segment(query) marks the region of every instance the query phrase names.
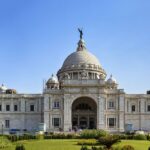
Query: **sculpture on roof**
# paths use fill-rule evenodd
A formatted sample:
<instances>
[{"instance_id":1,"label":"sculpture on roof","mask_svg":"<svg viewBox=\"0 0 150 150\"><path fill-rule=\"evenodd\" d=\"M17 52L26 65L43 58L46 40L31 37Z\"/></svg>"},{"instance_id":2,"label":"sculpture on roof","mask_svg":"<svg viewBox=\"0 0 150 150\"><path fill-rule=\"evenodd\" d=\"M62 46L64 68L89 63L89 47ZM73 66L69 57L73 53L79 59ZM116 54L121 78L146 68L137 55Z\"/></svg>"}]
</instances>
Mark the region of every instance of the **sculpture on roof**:
<instances>
[{"instance_id":1,"label":"sculpture on roof","mask_svg":"<svg viewBox=\"0 0 150 150\"><path fill-rule=\"evenodd\" d=\"M78 28L78 30L80 34L80 38L81 40L83 36L83 32L82 29Z\"/></svg>"},{"instance_id":2,"label":"sculpture on roof","mask_svg":"<svg viewBox=\"0 0 150 150\"><path fill-rule=\"evenodd\" d=\"M64 79L69 80L70 79L70 75L67 73L64 74Z\"/></svg>"},{"instance_id":3,"label":"sculpture on roof","mask_svg":"<svg viewBox=\"0 0 150 150\"><path fill-rule=\"evenodd\" d=\"M88 79L88 72L84 70L82 71L80 77L81 75L81 79Z\"/></svg>"}]
</instances>

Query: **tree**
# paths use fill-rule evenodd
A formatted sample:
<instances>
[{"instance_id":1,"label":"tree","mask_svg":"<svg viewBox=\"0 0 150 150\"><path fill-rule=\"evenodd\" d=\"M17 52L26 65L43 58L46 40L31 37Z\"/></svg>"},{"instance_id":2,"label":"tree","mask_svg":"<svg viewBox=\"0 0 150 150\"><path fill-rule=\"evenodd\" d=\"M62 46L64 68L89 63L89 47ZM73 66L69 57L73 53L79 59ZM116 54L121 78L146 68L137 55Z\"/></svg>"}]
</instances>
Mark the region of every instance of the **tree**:
<instances>
[{"instance_id":1,"label":"tree","mask_svg":"<svg viewBox=\"0 0 150 150\"><path fill-rule=\"evenodd\" d=\"M99 144L101 144L105 146L106 150L111 150L112 149L112 145L117 143L121 141L120 140L118 136L114 135L108 135L104 137L100 137L98 140Z\"/></svg>"}]
</instances>

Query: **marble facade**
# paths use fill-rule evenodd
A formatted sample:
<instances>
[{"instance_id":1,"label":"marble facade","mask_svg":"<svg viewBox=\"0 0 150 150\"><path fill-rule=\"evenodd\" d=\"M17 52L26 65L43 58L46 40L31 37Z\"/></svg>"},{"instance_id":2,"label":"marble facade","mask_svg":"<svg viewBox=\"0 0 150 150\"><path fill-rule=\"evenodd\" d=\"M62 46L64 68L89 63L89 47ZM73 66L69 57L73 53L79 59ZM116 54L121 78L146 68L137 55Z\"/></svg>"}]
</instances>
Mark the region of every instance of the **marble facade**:
<instances>
[{"instance_id":1,"label":"marble facade","mask_svg":"<svg viewBox=\"0 0 150 150\"><path fill-rule=\"evenodd\" d=\"M42 94L20 94L14 93L10 94L6 93L7 88L3 86L0 87L0 123L6 130L15 129L32 131L36 130L39 123L46 123L46 131L67 131L90 128L91 129L97 128L98 129L104 129L111 132L122 132L128 130L146 130L150 131L150 94L126 94L123 89L118 89L118 82L111 76L106 81L106 73L99 62L97 58L86 49L85 43L83 39L81 38L78 43L77 50L68 56L64 62L60 70L58 70L57 77L53 75L50 78L47 82Z\"/></svg>"}]
</instances>

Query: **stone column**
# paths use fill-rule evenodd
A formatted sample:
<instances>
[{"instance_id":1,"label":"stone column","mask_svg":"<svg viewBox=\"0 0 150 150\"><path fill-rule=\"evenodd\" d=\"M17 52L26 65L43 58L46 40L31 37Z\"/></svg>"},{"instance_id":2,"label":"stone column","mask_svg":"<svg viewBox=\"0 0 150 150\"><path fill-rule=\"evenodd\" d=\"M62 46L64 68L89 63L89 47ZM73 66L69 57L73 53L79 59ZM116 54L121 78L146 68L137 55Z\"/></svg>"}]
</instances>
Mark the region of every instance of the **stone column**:
<instances>
[{"instance_id":1,"label":"stone column","mask_svg":"<svg viewBox=\"0 0 150 150\"><path fill-rule=\"evenodd\" d=\"M107 129L108 128L107 123L107 115L105 115L105 129Z\"/></svg>"},{"instance_id":2,"label":"stone column","mask_svg":"<svg viewBox=\"0 0 150 150\"><path fill-rule=\"evenodd\" d=\"M50 107L49 100L49 95L45 95L44 98L44 111L49 111L49 105Z\"/></svg>"},{"instance_id":3,"label":"stone column","mask_svg":"<svg viewBox=\"0 0 150 150\"><path fill-rule=\"evenodd\" d=\"M44 122L46 125L46 129L48 132L50 125L49 124L50 120L48 119L50 119L49 114L49 95L44 95Z\"/></svg>"},{"instance_id":4,"label":"stone column","mask_svg":"<svg viewBox=\"0 0 150 150\"><path fill-rule=\"evenodd\" d=\"M64 101L64 131L70 131L68 130L72 129L72 118L71 120L72 116L71 118L72 114L71 107L72 109L71 105L71 101L68 96L65 96Z\"/></svg>"},{"instance_id":5,"label":"stone column","mask_svg":"<svg viewBox=\"0 0 150 150\"><path fill-rule=\"evenodd\" d=\"M144 116L145 112L145 99L143 98L141 99L140 100L140 105L141 103L140 110L141 108L140 112L139 117L140 115L140 125L139 125L143 131L145 128L145 114Z\"/></svg>"},{"instance_id":6,"label":"stone column","mask_svg":"<svg viewBox=\"0 0 150 150\"><path fill-rule=\"evenodd\" d=\"M105 104L105 109L107 112L107 107L108 103L106 99Z\"/></svg>"},{"instance_id":7,"label":"stone column","mask_svg":"<svg viewBox=\"0 0 150 150\"><path fill-rule=\"evenodd\" d=\"M21 112L25 112L25 106L26 108L25 104L26 106L25 99L21 98L21 106L20 107L22 108L19 108Z\"/></svg>"},{"instance_id":8,"label":"stone column","mask_svg":"<svg viewBox=\"0 0 150 150\"><path fill-rule=\"evenodd\" d=\"M14 102L12 97L11 99L10 108L10 112L13 112L14 110Z\"/></svg>"},{"instance_id":9,"label":"stone column","mask_svg":"<svg viewBox=\"0 0 150 150\"><path fill-rule=\"evenodd\" d=\"M97 110L97 128L100 129L104 129L105 128L104 121L105 123L104 119L105 121L104 112L104 105L105 99L102 97L98 97Z\"/></svg>"},{"instance_id":10,"label":"stone column","mask_svg":"<svg viewBox=\"0 0 150 150\"><path fill-rule=\"evenodd\" d=\"M80 123L79 122L79 114L78 117L78 128Z\"/></svg>"},{"instance_id":11,"label":"stone column","mask_svg":"<svg viewBox=\"0 0 150 150\"><path fill-rule=\"evenodd\" d=\"M2 101L1 105L2 103L2 112L5 112L5 101L3 97Z\"/></svg>"},{"instance_id":12,"label":"stone column","mask_svg":"<svg viewBox=\"0 0 150 150\"><path fill-rule=\"evenodd\" d=\"M87 125L89 129L89 114L87 117Z\"/></svg>"},{"instance_id":13,"label":"stone column","mask_svg":"<svg viewBox=\"0 0 150 150\"><path fill-rule=\"evenodd\" d=\"M128 104L129 102L128 109L128 113L131 113L131 101L129 99Z\"/></svg>"},{"instance_id":14,"label":"stone column","mask_svg":"<svg viewBox=\"0 0 150 150\"><path fill-rule=\"evenodd\" d=\"M49 113L50 112L44 112L44 122L46 125L46 131L49 131L50 126L49 122L50 124L50 122L49 118L50 120Z\"/></svg>"},{"instance_id":15,"label":"stone column","mask_svg":"<svg viewBox=\"0 0 150 150\"><path fill-rule=\"evenodd\" d=\"M119 98L119 104L118 102L119 108L118 121L119 125L118 123L119 131L122 132L124 131L124 125L125 121L124 118L125 120L124 116L125 106L124 107L125 101L124 103L125 98L124 100L124 95L120 95Z\"/></svg>"},{"instance_id":16,"label":"stone column","mask_svg":"<svg viewBox=\"0 0 150 150\"><path fill-rule=\"evenodd\" d=\"M26 109L25 110L26 106L26 102L25 104L26 100L25 98L21 98L20 101L20 106L19 107L21 108L18 108L22 114L22 129L27 129L26 122L26 111L25 113ZM20 119L20 121L21 121L21 120Z\"/></svg>"}]
</instances>

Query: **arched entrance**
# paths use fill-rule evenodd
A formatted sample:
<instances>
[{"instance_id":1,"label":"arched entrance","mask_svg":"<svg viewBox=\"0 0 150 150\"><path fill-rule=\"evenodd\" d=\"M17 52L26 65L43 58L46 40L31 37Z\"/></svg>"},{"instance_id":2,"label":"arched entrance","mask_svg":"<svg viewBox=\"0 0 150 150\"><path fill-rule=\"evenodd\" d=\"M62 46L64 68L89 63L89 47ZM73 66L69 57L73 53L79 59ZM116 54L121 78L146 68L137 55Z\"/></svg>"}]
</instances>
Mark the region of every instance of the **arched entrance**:
<instances>
[{"instance_id":1,"label":"arched entrance","mask_svg":"<svg viewBox=\"0 0 150 150\"><path fill-rule=\"evenodd\" d=\"M73 102L72 107L72 128L76 130L79 129L92 129L96 128L97 120L97 107L96 103L92 98L86 97L82 97L78 98Z\"/></svg>"}]
</instances>

